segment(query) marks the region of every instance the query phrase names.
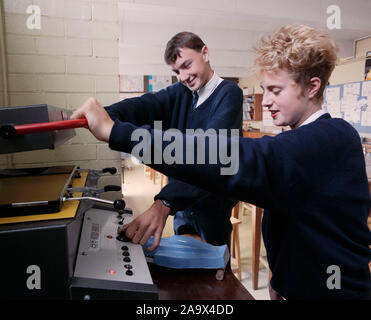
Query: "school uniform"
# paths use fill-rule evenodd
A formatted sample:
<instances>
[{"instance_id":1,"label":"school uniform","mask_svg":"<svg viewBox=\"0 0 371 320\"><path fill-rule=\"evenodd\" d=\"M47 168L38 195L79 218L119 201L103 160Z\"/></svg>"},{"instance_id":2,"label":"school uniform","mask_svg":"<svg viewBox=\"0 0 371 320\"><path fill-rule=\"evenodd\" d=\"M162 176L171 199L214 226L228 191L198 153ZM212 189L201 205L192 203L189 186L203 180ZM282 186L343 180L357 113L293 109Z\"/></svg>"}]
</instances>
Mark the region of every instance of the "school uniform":
<instances>
[{"instance_id":1,"label":"school uniform","mask_svg":"<svg viewBox=\"0 0 371 320\"><path fill-rule=\"evenodd\" d=\"M149 93L137 98L127 99L112 105L106 109L111 118L120 122L129 122L137 126L145 126L150 129L154 129L154 121L162 120L162 130L167 130L174 127L184 133L189 129L201 129L205 131L211 128L216 130L221 129L239 129L242 134L242 106L243 98L242 91L236 84L222 79L215 73L207 84L197 92L192 92L179 82L166 88L154 94ZM174 217L174 228L175 234L197 234L211 244L216 245L229 244L232 227L230 221L231 211L237 201L229 197L216 195L192 185L170 178L168 183L154 198L162 200L171 207L171 213Z\"/></svg>"},{"instance_id":2,"label":"school uniform","mask_svg":"<svg viewBox=\"0 0 371 320\"><path fill-rule=\"evenodd\" d=\"M342 119L336 119L326 113L314 115L312 122L306 123L296 129L284 132L273 137L268 136L258 139L241 138L228 140L230 144L239 143L238 172L234 175L220 175L221 164L198 165L176 164L169 166L162 164L152 166L157 170L185 182L190 183L220 195L228 195L264 208L262 231L269 265L272 272L271 286L278 294L287 299L367 299L370 293L371 279L368 264L371 260L371 233L366 223L370 208L370 199L363 152L359 135L351 125ZM111 132L109 143L111 149L130 152L135 144L129 137L136 127L116 121ZM194 152L197 157L197 141L194 139ZM211 147L206 143L206 152ZM167 148L165 141L162 148ZM183 135L184 143L188 142Z\"/></svg>"}]
</instances>

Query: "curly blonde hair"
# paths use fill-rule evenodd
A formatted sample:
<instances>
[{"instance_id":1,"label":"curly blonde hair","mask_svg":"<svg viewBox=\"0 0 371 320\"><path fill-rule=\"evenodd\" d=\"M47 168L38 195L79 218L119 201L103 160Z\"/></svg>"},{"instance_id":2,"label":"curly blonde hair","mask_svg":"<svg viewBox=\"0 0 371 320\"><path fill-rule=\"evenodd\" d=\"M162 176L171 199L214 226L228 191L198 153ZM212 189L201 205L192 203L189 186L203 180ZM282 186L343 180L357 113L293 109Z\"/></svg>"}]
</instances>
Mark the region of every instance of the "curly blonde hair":
<instances>
[{"instance_id":1,"label":"curly blonde hair","mask_svg":"<svg viewBox=\"0 0 371 320\"><path fill-rule=\"evenodd\" d=\"M287 71L295 82L304 89L309 83L311 78L316 77L320 78L321 82L321 86L315 97L317 103L323 103L323 93L328 81L337 61L338 45L323 31L319 30L303 25L288 25L282 27L276 32L268 36L262 37L254 48L256 55L253 66L254 71L257 73L264 71L274 71L280 69Z\"/></svg>"}]
</instances>

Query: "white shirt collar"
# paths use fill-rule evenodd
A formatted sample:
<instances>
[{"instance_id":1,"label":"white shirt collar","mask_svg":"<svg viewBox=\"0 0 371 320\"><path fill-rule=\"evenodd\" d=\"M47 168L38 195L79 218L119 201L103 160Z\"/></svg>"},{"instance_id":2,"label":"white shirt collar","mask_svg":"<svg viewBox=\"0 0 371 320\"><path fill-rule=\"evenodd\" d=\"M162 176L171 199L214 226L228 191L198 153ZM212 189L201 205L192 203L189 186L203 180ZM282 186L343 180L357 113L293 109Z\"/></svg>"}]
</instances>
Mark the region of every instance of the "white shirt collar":
<instances>
[{"instance_id":1,"label":"white shirt collar","mask_svg":"<svg viewBox=\"0 0 371 320\"><path fill-rule=\"evenodd\" d=\"M303 122L299 127L305 125L309 124L309 123L313 122L323 115L327 113L325 110L321 109L314 113Z\"/></svg>"},{"instance_id":2,"label":"white shirt collar","mask_svg":"<svg viewBox=\"0 0 371 320\"><path fill-rule=\"evenodd\" d=\"M197 91L198 97L197 106L198 106L206 100L213 92L217 87L223 80L223 79L218 76L214 70L214 73L212 77L206 85L198 90Z\"/></svg>"}]
</instances>

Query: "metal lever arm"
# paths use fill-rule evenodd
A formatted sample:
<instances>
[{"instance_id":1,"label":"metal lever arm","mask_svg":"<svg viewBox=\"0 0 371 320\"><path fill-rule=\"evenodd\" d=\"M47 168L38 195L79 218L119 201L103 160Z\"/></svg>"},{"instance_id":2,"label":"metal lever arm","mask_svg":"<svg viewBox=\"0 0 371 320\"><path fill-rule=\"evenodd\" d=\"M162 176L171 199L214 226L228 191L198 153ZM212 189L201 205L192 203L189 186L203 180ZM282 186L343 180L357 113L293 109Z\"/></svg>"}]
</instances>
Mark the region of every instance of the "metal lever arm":
<instances>
[{"instance_id":1,"label":"metal lever arm","mask_svg":"<svg viewBox=\"0 0 371 320\"><path fill-rule=\"evenodd\" d=\"M104 188L99 189L91 187L83 187L73 188L69 188L66 190L70 193L79 192L83 192L99 194L104 192L115 191L121 191L121 187L116 185L106 185L108 186L104 186Z\"/></svg>"},{"instance_id":2,"label":"metal lever arm","mask_svg":"<svg viewBox=\"0 0 371 320\"><path fill-rule=\"evenodd\" d=\"M68 201L88 200L91 200L97 202L111 205L117 210L124 210L126 205L125 201L123 200L118 200L112 201L98 198L92 197L75 197L71 198L63 197L62 200L63 202Z\"/></svg>"},{"instance_id":3,"label":"metal lever arm","mask_svg":"<svg viewBox=\"0 0 371 320\"><path fill-rule=\"evenodd\" d=\"M105 173L110 173L112 175L116 174L117 170L115 167L107 167L109 168L105 168L101 170L90 170L90 173L95 175L99 176Z\"/></svg>"}]
</instances>

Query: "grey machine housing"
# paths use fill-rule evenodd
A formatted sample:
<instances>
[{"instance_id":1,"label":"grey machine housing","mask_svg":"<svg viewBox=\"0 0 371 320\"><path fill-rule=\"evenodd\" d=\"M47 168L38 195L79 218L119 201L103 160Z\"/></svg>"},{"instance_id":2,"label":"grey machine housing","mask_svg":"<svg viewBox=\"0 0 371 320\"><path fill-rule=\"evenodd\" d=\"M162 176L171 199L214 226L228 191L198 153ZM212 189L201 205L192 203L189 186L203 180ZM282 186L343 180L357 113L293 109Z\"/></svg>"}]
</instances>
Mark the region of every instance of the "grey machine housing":
<instances>
[{"instance_id":1,"label":"grey machine housing","mask_svg":"<svg viewBox=\"0 0 371 320\"><path fill-rule=\"evenodd\" d=\"M68 120L73 111L70 111L45 104L41 104L37 105L9 107L0 108L0 126L8 124L19 125ZM35 133L17 136L9 139L0 136L0 154L3 154L44 149L53 149L75 136L75 132L72 128L68 130L64 130L47 132Z\"/></svg>"}]
</instances>

